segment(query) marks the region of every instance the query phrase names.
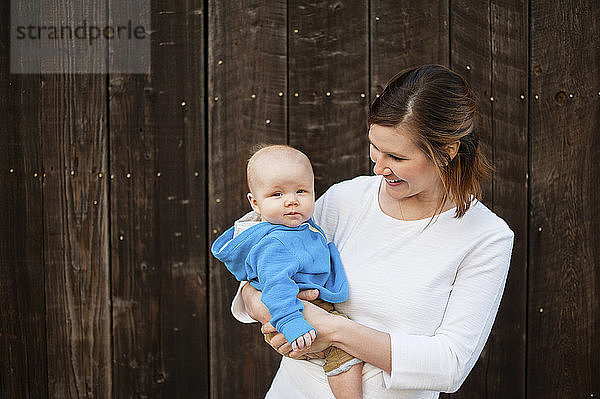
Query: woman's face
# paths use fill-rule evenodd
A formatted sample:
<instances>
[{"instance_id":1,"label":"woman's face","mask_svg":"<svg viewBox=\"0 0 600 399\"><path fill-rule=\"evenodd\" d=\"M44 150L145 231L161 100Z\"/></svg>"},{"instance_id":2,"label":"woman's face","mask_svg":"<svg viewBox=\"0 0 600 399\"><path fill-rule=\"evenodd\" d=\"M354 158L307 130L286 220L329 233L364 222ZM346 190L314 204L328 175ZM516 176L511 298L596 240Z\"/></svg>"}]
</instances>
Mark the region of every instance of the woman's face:
<instances>
[{"instance_id":1,"label":"woman's face","mask_svg":"<svg viewBox=\"0 0 600 399\"><path fill-rule=\"evenodd\" d=\"M371 125L369 132L370 150L370 157L374 164L374 173L383 176L385 182L384 189L379 193L387 200L394 200L402 202L407 199L427 202L436 202L441 194L442 190L442 184L434 163L413 143L411 133L409 129L409 124L404 123L395 127L388 127L375 124Z\"/></svg>"}]
</instances>

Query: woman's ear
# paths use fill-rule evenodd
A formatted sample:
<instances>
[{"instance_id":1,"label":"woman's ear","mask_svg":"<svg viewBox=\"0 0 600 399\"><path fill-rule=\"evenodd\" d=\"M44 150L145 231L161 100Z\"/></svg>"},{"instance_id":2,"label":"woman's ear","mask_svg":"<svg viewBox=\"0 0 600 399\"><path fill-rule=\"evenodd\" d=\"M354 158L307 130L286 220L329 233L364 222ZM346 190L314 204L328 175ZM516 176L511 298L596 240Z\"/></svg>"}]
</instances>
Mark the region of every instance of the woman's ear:
<instances>
[{"instance_id":1,"label":"woman's ear","mask_svg":"<svg viewBox=\"0 0 600 399\"><path fill-rule=\"evenodd\" d=\"M251 206L255 213L257 213L259 216L260 214L260 209L256 200L252 194L253 193L248 193L247 196L247 198Z\"/></svg>"},{"instance_id":2,"label":"woman's ear","mask_svg":"<svg viewBox=\"0 0 600 399\"><path fill-rule=\"evenodd\" d=\"M446 146L445 149L449 156L451 162L452 161L457 154L460 146L460 141L457 141L453 143Z\"/></svg>"}]
</instances>

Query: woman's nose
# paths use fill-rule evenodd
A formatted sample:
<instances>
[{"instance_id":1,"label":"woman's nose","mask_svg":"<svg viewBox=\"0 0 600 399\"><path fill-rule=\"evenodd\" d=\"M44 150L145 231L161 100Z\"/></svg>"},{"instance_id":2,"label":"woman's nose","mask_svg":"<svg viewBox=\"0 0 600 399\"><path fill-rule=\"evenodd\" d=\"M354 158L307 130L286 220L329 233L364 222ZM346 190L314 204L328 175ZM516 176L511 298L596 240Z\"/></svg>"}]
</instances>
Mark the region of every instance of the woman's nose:
<instances>
[{"instance_id":1,"label":"woman's nose","mask_svg":"<svg viewBox=\"0 0 600 399\"><path fill-rule=\"evenodd\" d=\"M379 161L380 162L375 162L373 169L374 173L377 175L384 175L382 176L388 175L392 173L391 169L384 165L383 162Z\"/></svg>"}]
</instances>

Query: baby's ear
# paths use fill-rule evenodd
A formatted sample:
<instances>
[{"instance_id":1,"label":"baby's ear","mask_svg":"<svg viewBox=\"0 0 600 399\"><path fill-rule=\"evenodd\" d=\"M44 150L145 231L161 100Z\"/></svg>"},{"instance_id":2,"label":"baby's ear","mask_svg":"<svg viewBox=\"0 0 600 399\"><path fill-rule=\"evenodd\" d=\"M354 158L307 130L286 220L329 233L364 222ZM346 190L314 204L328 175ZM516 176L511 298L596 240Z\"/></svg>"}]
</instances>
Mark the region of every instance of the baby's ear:
<instances>
[{"instance_id":1,"label":"baby's ear","mask_svg":"<svg viewBox=\"0 0 600 399\"><path fill-rule=\"evenodd\" d=\"M258 204L252 193L248 193L247 196L247 198L251 206L254 211L255 212L260 215L260 210L258 206Z\"/></svg>"}]
</instances>

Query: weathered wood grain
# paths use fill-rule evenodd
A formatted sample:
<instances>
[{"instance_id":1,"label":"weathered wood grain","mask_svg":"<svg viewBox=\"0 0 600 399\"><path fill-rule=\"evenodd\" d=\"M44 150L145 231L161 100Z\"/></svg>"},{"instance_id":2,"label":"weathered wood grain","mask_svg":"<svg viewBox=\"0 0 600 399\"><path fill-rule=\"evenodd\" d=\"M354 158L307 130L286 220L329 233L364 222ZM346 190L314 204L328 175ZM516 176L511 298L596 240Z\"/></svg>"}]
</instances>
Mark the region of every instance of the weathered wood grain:
<instances>
[{"instance_id":1,"label":"weathered wood grain","mask_svg":"<svg viewBox=\"0 0 600 399\"><path fill-rule=\"evenodd\" d=\"M247 191L245 169L252 147L258 143L286 143L287 118L286 113L287 80L286 67L286 1L231 1L209 1L208 52L209 151L208 177L209 235L211 243L238 218L250 209L246 199ZM243 325L234 320L229 309L237 284L235 280L220 262L211 257L210 266L210 346L211 398L262 398L269 386L281 357L265 344L258 325Z\"/></svg>"},{"instance_id":2,"label":"weathered wood grain","mask_svg":"<svg viewBox=\"0 0 600 399\"><path fill-rule=\"evenodd\" d=\"M371 97L382 90L386 83L397 73L404 69L425 64L440 64L448 66L449 62L449 0L429 0L417 2L403 0L399 1L389 0L371 0L370 5L371 79Z\"/></svg>"},{"instance_id":3,"label":"weathered wood grain","mask_svg":"<svg viewBox=\"0 0 600 399\"><path fill-rule=\"evenodd\" d=\"M151 67L148 75L131 75L113 74L110 78L110 143L111 223L113 325L114 349L114 397L155 397L178 398L207 397L209 393L208 376L207 272L206 209L204 50L204 6L202 1L183 1L171 2L154 0L151 5L152 49Z\"/></svg>"},{"instance_id":4,"label":"weathered wood grain","mask_svg":"<svg viewBox=\"0 0 600 399\"><path fill-rule=\"evenodd\" d=\"M368 5L349 1L328 2L294 1L288 3L288 24L289 46L288 50L289 102L289 144L305 152L311 160L315 174L315 188L318 196L334 183L363 174L368 174L368 142L366 132L366 123L368 108L369 79L368 34Z\"/></svg>"},{"instance_id":5,"label":"weathered wood grain","mask_svg":"<svg viewBox=\"0 0 600 399\"><path fill-rule=\"evenodd\" d=\"M44 250L48 375L48 391L50 397L109 397L112 383L111 356L108 240L107 183L99 174L107 170L107 141L106 77L98 74L80 75L63 73L70 66L62 65L65 69L51 75L42 76L41 100L39 118L44 169L46 174L43 187L44 220ZM66 13L70 24L74 25L72 5L56 2L53 9L44 12ZM88 21L99 20L97 13L103 11L89 9ZM89 65L90 71L99 71L101 64Z\"/></svg>"},{"instance_id":6,"label":"weathered wood grain","mask_svg":"<svg viewBox=\"0 0 600 399\"><path fill-rule=\"evenodd\" d=\"M527 158L527 5L517 1L492 1L487 7L474 7L471 3L451 2L453 41L451 45L453 56L452 68L467 78L478 95L481 113L479 129L485 152L496 168L492 181L484 187L484 202L509 224L515 233L515 244L510 272L504 295L494 328L481 357L463 386L453 397L510 398L525 397L525 367L526 293L527 188L526 184Z\"/></svg>"},{"instance_id":7,"label":"weathered wood grain","mask_svg":"<svg viewBox=\"0 0 600 399\"><path fill-rule=\"evenodd\" d=\"M492 70L491 27L490 16L491 4L475 4L465 0L452 0L450 10L450 67L465 78L478 97L478 115L475 129L480 138L480 147L485 155L493 164L493 112L491 100L493 96ZM452 395L441 394L441 398L458 397L486 397L487 367L493 356L490 352L491 344L495 340L493 331L491 336L478 361L458 392ZM483 202L493 210L492 180L483 183Z\"/></svg>"},{"instance_id":8,"label":"weathered wood grain","mask_svg":"<svg viewBox=\"0 0 600 399\"><path fill-rule=\"evenodd\" d=\"M0 148L3 153L0 159L0 398L47 397L46 327L45 318L45 283L43 253L43 214L42 191L43 174L39 117L41 111L40 96L40 77L33 75L10 75L9 58L9 46L0 47L0 137ZM10 22L9 2L1 2L0 7L0 43L10 43Z\"/></svg>"},{"instance_id":9,"label":"weathered wood grain","mask_svg":"<svg viewBox=\"0 0 600 399\"><path fill-rule=\"evenodd\" d=\"M493 111L492 106L494 94L492 84L492 63L491 10L491 4L480 4L476 5L466 0L451 1L450 43L451 55L450 67L465 78L478 96L478 102L479 110L476 128L480 138L480 144L485 155L493 162L493 133L492 129ZM490 207L494 207L491 180L483 184L483 202Z\"/></svg>"},{"instance_id":10,"label":"weathered wood grain","mask_svg":"<svg viewBox=\"0 0 600 399\"><path fill-rule=\"evenodd\" d=\"M600 246L600 197L598 190L600 175L598 164L600 153L600 49L597 44L600 33L600 9L595 2L574 0L554 2L531 2L530 89L530 134L531 144L529 258L529 276L527 396L531 398L590 398L600 396Z\"/></svg>"},{"instance_id":11,"label":"weathered wood grain","mask_svg":"<svg viewBox=\"0 0 600 399\"><path fill-rule=\"evenodd\" d=\"M485 367L485 398L524 398L526 389L526 361L527 245L527 235L528 199L527 194L528 144L528 93L528 5L520 0L503 0L491 2L492 94L494 98L492 105L493 158L495 170L492 181L493 211L506 221L515 234L511 265L504 294L491 336L487 344L486 355L481 361L480 368ZM463 398L472 398L478 395L465 386Z\"/></svg>"},{"instance_id":12,"label":"weathered wood grain","mask_svg":"<svg viewBox=\"0 0 600 399\"><path fill-rule=\"evenodd\" d=\"M492 106L490 100L492 94L492 66L490 16L490 4L483 4L473 7L472 2L460 1L451 1L450 18L450 46L451 52L450 67L465 78L478 96L479 113L476 122L476 131L480 138L480 145L488 159L493 162ZM479 396L484 397L486 390L486 371L487 361L490 357L488 352L490 344L494 339L493 333L477 363L459 391L453 395L441 395L442 398L459 397L463 396L468 397L471 392ZM491 181L483 183L483 199L485 204L493 208L493 199L491 189Z\"/></svg>"}]
</instances>

